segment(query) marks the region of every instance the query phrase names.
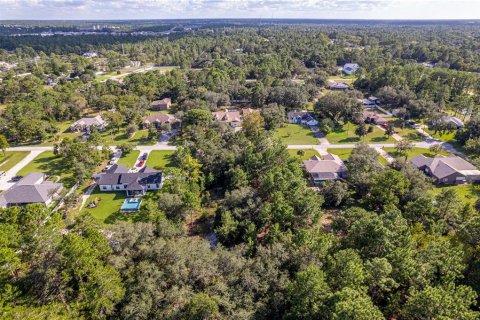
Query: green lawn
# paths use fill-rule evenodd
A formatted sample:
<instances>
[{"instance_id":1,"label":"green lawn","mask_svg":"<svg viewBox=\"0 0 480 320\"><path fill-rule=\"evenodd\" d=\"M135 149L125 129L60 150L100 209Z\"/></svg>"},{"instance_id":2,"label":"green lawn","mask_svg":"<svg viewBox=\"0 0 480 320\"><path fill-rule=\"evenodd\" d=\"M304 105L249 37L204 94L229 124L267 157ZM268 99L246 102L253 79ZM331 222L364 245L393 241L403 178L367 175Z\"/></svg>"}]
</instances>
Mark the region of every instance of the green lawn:
<instances>
[{"instance_id":1,"label":"green lawn","mask_svg":"<svg viewBox=\"0 0 480 320\"><path fill-rule=\"evenodd\" d=\"M167 167L171 167L173 166L171 162L172 160L173 154L176 152L172 151L159 150L155 150L151 152L150 152L149 156L148 156L146 165L153 168L158 170L162 170L166 168Z\"/></svg>"},{"instance_id":2,"label":"green lawn","mask_svg":"<svg viewBox=\"0 0 480 320\"><path fill-rule=\"evenodd\" d=\"M362 139L355 134L355 132L357 125L350 123L345 123L341 128L337 128L333 131L329 133L326 137L329 142L334 144L343 143L357 143L363 141L369 143L394 143L395 141L391 136L387 136L384 131L383 131L377 127L373 126L373 132L369 133Z\"/></svg>"},{"instance_id":3,"label":"green lawn","mask_svg":"<svg viewBox=\"0 0 480 320\"><path fill-rule=\"evenodd\" d=\"M352 152L353 148L329 148L331 149L327 149L327 152L338 156L343 160L345 160L349 158Z\"/></svg>"},{"instance_id":4,"label":"green lawn","mask_svg":"<svg viewBox=\"0 0 480 320\"><path fill-rule=\"evenodd\" d=\"M18 172L18 175L25 176L30 173L35 172L42 172L52 176L59 176L62 182L66 187L70 187L74 185L74 181L72 173L70 169L63 166L61 162L61 158L57 156L51 151L45 151L39 155Z\"/></svg>"},{"instance_id":5,"label":"green lawn","mask_svg":"<svg viewBox=\"0 0 480 320\"><path fill-rule=\"evenodd\" d=\"M118 164L122 165L128 168L130 168L134 166L138 159L140 155L140 151L138 150L134 150L126 154L122 155L122 157L118 160Z\"/></svg>"},{"instance_id":6,"label":"green lawn","mask_svg":"<svg viewBox=\"0 0 480 320\"><path fill-rule=\"evenodd\" d=\"M416 147L409 151L407 155L408 159L410 159L422 154L428 157L433 157L436 155L428 149L422 148L416 148ZM385 148L383 149L393 157L403 157L397 152L396 148ZM441 150L439 154L444 155L448 155L448 152Z\"/></svg>"},{"instance_id":7,"label":"green lawn","mask_svg":"<svg viewBox=\"0 0 480 320\"><path fill-rule=\"evenodd\" d=\"M331 148L327 149L328 154L329 153L338 155L342 160L347 160L349 159L352 152L353 148ZM389 164L385 158L383 158L379 153L378 160L381 164L385 166Z\"/></svg>"},{"instance_id":8,"label":"green lawn","mask_svg":"<svg viewBox=\"0 0 480 320\"><path fill-rule=\"evenodd\" d=\"M461 199L466 203L471 203L469 204L475 205L475 204L477 200L480 196L480 185L476 184L470 184L472 183L468 184L464 184L451 186L437 186L433 188L432 194L435 195L439 194L442 190L448 189L452 189L456 190Z\"/></svg>"},{"instance_id":9,"label":"green lawn","mask_svg":"<svg viewBox=\"0 0 480 320\"><path fill-rule=\"evenodd\" d=\"M10 169L29 154L29 152L27 151L7 151L4 153L0 153L0 170L2 171L6 171Z\"/></svg>"},{"instance_id":10,"label":"green lawn","mask_svg":"<svg viewBox=\"0 0 480 320\"><path fill-rule=\"evenodd\" d=\"M117 133L112 130L108 130L101 132L102 142L103 144L112 146L117 145L124 143L128 143L136 145L151 145L157 142L147 139L148 135L148 130L139 130L130 138L125 134L125 130L122 129Z\"/></svg>"},{"instance_id":11,"label":"green lawn","mask_svg":"<svg viewBox=\"0 0 480 320\"><path fill-rule=\"evenodd\" d=\"M441 140L445 142L452 143L456 143L456 141L455 137L456 131L448 132L446 132L443 134L439 132L435 133L435 130L425 129L426 132L430 134L433 138Z\"/></svg>"},{"instance_id":12,"label":"green lawn","mask_svg":"<svg viewBox=\"0 0 480 320\"><path fill-rule=\"evenodd\" d=\"M121 213L120 209L123 202L126 198L125 192L100 192L99 188L97 187L87 200L85 207L82 211L90 213L95 219L101 223L111 223L117 220L128 220L128 213ZM98 205L94 208L87 208L91 201L95 201Z\"/></svg>"},{"instance_id":13,"label":"green lawn","mask_svg":"<svg viewBox=\"0 0 480 320\"><path fill-rule=\"evenodd\" d=\"M406 138L412 141L421 141L425 140L425 137L416 130L415 129L408 126L405 126L402 130L401 125L401 120L397 119L396 119L392 121L394 126L394 129L395 133L399 134L401 137Z\"/></svg>"},{"instance_id":14,"label":"green lawn","mask_svg":"<svg viewBox=\"0 0 480 320\"><path fill-rule=\"evenodd\" d=\"M288 124L284 127L278 128L274 134L274 138L279 138L284 144L289 145L314 145L319 144L319 140L315 137L313 132L308 128L300 125L294 124Z\"/></svg>"},{"instance_id":15,"label":"green lawn","mask_svg":"<svg viewBox=\"0 0 480 320\"><path fill-rule=\"evenodd\" d=\"M290 155L298 160L298 162L302 163L303 160L308 160L315 155L318 156L320 156L318 152L316 150L312 149L289 149L288 152ZM298 154L298 150L299 151L302 150L304 151L304 155L302 156Z\"/></svg>"}]
</instances>

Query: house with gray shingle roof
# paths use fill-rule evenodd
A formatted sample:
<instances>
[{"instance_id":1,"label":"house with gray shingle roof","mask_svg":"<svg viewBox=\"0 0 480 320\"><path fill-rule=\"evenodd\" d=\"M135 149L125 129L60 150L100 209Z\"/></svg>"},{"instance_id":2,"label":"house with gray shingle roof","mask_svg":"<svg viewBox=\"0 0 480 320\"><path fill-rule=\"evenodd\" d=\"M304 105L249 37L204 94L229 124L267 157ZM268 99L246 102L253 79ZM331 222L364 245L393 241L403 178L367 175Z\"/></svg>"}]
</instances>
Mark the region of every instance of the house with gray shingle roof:
<instances>
[{"instance_id":1,"label":"house with gray shingle roof","mask_svg":"<svg viewBox=\"0 0 480 320\"><path fill-rule=\"evenodd\" d=\"M0 207L4 208L14 206L18 206L30 204L45 204L47 207L56 199L63 188L63 184L45 180L47 179L47 175L43 173L30 173L15 184L11 188L0 194Z\"/></svg>"},{"instance_id":2,"label":"house with gray shingle roof","mask_svg":"<svg viewBox=\"0 0 480 320\"><path fill-rule=\"evenodd\" d=\"M103 131L106 129L107 123L100 115L96 115L98 116L92 117L82 118L78 120L71 125L71 131L74 132L85 132L89 133L90 132L92 127L96 127L98 131Z\"/></svg>"},{"instance_id":3,"label":"house with gray shingle roof","mask_svg":"<svg viewBox=\"0 0 480 320\"><path fill-rule=\"evenodd\" d=\"M146 167L137 172L129 172L126 167L120 165L116 165L105 173L98 176L97 181L100 191L106 192L111 191L125 191L128 197L140 196L145 195L146 191L153 190L158 190L162 188L163 184L163 176L161 172L157 171L152 168Z\"/></svg>"},{"instance_id":4,"label":"house with gray shingle roof","mask_svg":"<svg viewBox=\"0 0 480 320\"><path fill-rule=\"evenodd\" d=\"M423 154L411 159L411 163L420 170L422 170L425 174L434 178L437 184L444 184L451 185L461 183L476 181L480 181L480 171L473 165L461 158L453 155L446 156L438 155L432 158L426 157Z\"/></svg>"},{"instance_id":5,"label":"house with gray shingle roof","mask_svg":"<svg viewBox=\"0 0 480 320\"><path fill-rule=\"evenodd\" d=\"M321 157L316 156L316 155L309 159L303 161L305 169L309 175L311 180L314 185L319 185L328 180L336 180L341 179L346 177L347 173L347 169L344 163L337 155L333 154L328 154Z\"/></svg>"}]
</instances>

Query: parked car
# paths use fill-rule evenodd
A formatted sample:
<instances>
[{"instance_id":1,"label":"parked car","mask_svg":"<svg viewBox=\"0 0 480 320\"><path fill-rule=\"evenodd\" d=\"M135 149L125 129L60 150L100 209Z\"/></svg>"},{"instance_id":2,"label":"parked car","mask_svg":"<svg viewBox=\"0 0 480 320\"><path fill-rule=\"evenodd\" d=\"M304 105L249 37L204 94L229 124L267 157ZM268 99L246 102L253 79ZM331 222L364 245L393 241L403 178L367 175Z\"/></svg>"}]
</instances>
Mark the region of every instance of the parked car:
<instances>
[{"instance_id":1,"label":"parked car","mask_svg":"<svg viewBox=\"0 0 480 320\"><path fill-rule=\"evenodd\" d=\"M20 181L23 177L24 176L15 176L11 178L11 182L16 182Z\"/></svg>"},{"instance_id":2,"label":"parked car","mask_svg":"<svg viewBox=\"0 0 480 320\"><path fill-rule=\"evenodd\" d=\"M147 160L148 154L149 153L145 153L143 154L141 159L143 160Z\"/></svg>"},{"instance_id":3,"label":"parked car","mask_svg":"<svg viewBox=\"0 0 480 320\"><path fill-rule=\"evenodd\" d=\"M141 168L141 166L142 168L145 163L145 160L141 160L137 165L137 167Z\"/></svg>"}]
</instances>

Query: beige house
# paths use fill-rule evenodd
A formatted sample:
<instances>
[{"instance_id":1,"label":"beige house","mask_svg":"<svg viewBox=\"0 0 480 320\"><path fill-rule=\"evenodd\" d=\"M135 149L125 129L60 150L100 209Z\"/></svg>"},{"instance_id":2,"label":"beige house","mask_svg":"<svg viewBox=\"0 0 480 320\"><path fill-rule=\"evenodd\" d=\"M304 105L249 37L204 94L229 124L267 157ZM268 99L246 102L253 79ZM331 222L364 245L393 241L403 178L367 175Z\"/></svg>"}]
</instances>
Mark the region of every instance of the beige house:
<instances>
[{"instance_id":1,"label":"beige house","mask_svg":"<svg viewBox=\"0 0 480 320\"><path fill-rule=\"evenodd\" d=\"M305 169L309 175L311 180L314 185L320 185L328 180L336 180L340 179L345 178L347 173L347 169L344 163L337 155L331 154L327 154L321 158L316 155L309 159L303 161Z\"/></svg>"},{"instance_id":2,"label":"beige house","mask_svg":"<svg viewBox=\"0 0 480 320\"><path fill-rule=\"evenodd\" d=\"M78 120L71 125L71 131L74 132L84 132L88 133L90 132L92 127L96 127L98 131L103 131L106 129L107 123L100 115L98 115L95 117L82 118Z\"/></svg>"},{"instance_id":3,"label":"beige house","mask_svg":"<svg viewBox=\"0 0 480 320\"><path fill-rule=\"evenodd\" d=\"M178 128L182 122L173 115L167 114L155 114L149 116L144 120L143 125L144 129L148 128L149 126L153 126L157 129L159 129L162 124L170 124L172 128Z\"/></svg>"},{"instance_id":4,"label":"beige house","mask_svg":"<svg viewBox=\"0 0 480 320\"><path fill-rule=\"evenodd\" d=\"M151 110L157 111L168 110L170 109L171 105L171 99L169 98L163 98L165 99L157 100L153 101L151 104Z\"/></svg>"},{"instance_id":5,"label":"beige house","mask_svg":"<svg viewBox=\"0 0 480 320\"><path fill-rule=\"evenodd\" d=\"M259 111L249 108L244 108L239 110L237 109L231 109L225 108L225 109L221 111L213 112L214 121L215 120L228 123L231 127L236 128L242 127L241 126L245 116L254 112L258 112Z\"/></svg>"}]
</instances>

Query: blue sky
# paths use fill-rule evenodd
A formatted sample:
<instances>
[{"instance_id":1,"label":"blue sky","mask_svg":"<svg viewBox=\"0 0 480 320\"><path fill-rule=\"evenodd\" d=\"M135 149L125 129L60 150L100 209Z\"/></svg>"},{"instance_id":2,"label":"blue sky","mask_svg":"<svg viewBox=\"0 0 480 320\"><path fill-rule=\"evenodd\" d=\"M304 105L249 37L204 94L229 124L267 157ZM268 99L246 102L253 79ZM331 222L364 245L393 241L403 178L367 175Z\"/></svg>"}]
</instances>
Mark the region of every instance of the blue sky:
<instances>
[{"instance_id":1,"label":"blue sky","mask_svg":"<svg viewBox=\"0 0 480 320\"><path fill-rule=\"evenodd\" d=\"M49 20L47 19L150 19L185 18L297 18L360 19L480 19L480 0L0 0L0 20L27 19Z\"/></svg>"}]
</instances>

